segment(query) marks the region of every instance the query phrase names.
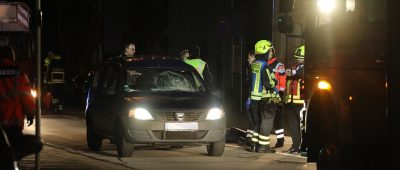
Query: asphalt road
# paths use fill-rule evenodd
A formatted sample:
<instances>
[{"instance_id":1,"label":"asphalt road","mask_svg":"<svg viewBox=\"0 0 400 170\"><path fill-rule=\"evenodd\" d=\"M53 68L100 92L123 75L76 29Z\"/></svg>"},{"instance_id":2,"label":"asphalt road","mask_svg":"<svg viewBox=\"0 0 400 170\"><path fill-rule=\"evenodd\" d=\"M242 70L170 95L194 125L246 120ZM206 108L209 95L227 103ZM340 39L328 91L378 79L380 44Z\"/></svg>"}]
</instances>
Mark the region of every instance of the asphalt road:
<instances>
[{"instance_id":1,"label":"asphalt road","mask_svg":"<svg viewBox=\"0 0 400 170\"><path fill-rule=\"evenodd\" d=\"M43 169L110 169L141 169L189 169L193 170L198 169L261 169L280 170L293 169L312 170L316 169L315 164L310 164L306 163L306 158L299 155L292 155L281 152L290 148L290 137L286 139L286 143L284 147L277 150L278 152L274 154L250 153L245 148L234 143L227 143L223 157L210 157L206 155L206 150L205 146L194 145L181 148L174 148L163 146L147 146L143 145L136 148L132 157L126 158L118 158L114 144L111 144L109 140L104 140L101 151L97 152L93 152L88 149L86 145L86 128L85 121L82 116L70 116L75 114L64 115L42 115L41 126L42 139L46 143L40 160L46 160L46 166L50 166L50 168L43 166ZM34 133L34 126L25 127L24 133ZM22 160L22 165L28 161L32 162L35 157L31 156ZM59 152L64 152L67 154L54 154ZM275 143L273 135L271 143ZM48 160L54 159L55 164ZM80 165L74 166L74 163ZM70 161L63 161L63 159L68 160ZM83 166L81 164L88 164Z\"/></svg>"}]
</instances>

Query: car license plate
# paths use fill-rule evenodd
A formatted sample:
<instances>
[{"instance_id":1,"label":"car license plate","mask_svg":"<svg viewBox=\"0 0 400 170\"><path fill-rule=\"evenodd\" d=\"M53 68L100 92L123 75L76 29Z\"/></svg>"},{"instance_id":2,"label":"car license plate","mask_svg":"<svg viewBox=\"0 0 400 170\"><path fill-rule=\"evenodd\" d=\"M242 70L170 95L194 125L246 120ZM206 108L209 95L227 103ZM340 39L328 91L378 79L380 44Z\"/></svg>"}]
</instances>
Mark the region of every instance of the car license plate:
<instances>
[{"instance_id":1,"label":"car license plate","mask_svg":"<svg viewBox=\"0 0 400 170\"><path fill-rule=\"evenodd\" d=\"M188 122L174 123L166 122L165 125L165 130L168 131L185 131L198 130L198 122Z\"/></svg>"}]
</instances>

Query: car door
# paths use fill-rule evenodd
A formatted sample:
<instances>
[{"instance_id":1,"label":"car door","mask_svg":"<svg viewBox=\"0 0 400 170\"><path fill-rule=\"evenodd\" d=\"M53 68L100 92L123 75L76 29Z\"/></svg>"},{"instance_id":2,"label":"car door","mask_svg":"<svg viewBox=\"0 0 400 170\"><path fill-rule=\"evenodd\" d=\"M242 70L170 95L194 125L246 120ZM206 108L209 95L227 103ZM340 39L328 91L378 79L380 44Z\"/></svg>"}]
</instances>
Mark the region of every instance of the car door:
<instances>
[{"instance_id":1,"label":"car door","mask_svg":"<svg viewBox=\"0 0 400 170\"><path fill-rule=\"evenodd\" d=\"M117 105L118 100L117 87L119 76L118 77L119 71L119 67L116 66L109 69L105 79L101 93L100 104L101 104L99 112L99 123L103 125L102 126L101 130L106 134L111 134L113 133L113 129L114 121L116 110L115 106Z\"/></svg>"}]
</instances>

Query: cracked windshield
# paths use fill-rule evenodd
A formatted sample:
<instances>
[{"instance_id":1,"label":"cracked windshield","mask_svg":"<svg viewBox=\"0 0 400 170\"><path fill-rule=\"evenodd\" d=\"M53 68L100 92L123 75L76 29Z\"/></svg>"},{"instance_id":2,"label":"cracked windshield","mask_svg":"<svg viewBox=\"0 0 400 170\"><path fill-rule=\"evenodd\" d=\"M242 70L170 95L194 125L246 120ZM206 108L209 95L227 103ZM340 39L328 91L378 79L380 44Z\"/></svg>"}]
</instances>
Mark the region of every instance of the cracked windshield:
<instances>
[{"instance_id":1,"label":"cracked windshield","mask_svg":"<svg viewBox=\"0 0 400 170\"><path fill-rule=\"evenodd\" d=\"M205 89L199 78L191 71L183 70L172 70L150 69L142 69L138 70L127 70L126 84L124 86L124 91L127 92L141 91L150 92L154 92L161 91L165 92L170 91L199 92L204 92Z\"/></svg>"}]
</instances>

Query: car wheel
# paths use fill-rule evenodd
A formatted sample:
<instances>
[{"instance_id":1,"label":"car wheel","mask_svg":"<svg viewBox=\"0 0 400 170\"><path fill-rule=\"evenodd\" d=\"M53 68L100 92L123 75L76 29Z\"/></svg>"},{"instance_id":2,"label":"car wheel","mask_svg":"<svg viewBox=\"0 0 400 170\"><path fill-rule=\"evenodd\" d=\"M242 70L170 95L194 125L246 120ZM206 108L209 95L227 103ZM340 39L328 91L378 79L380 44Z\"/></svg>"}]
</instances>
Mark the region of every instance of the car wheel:
<instances>
[{"instance_id":1,"label":"car wheel","mask_svg":"<svg viewBox=\"0 0 400 170\"><path fill-rule=\"evenodd\" d=\"M101 148L102 142L102 137L99 135L95 133L93 126L91 122L92 121L87 121L87 142L89 149L93 151L97 151Z\"/></svg>"},{"instance_id":2,"label":"car wheel","mask_svg":"<svg viewBox=\"0 0 400 170\"><path fill-rule=\"evenodd\" d=\"M119 157L130 157L132 154L134 150L134 145L128 142L127 143L126 137L125 137L123 128L119 127L121 128L117 128L116 137L117 138L116 142L117 148L117 152Z\"/></svg>"},{"instance_id":3,"label":"car wheel","mask_svg":"<svg viewBox=\"0 0 400 170\"><path fill-rule=\"evenodd\" d=\"M207 151L209 156L222 156L223 152L224 154L225 144L225 140L222 140L222 141L211 143L208 145L207 146Z\"/></svg>"}]
</instances>

